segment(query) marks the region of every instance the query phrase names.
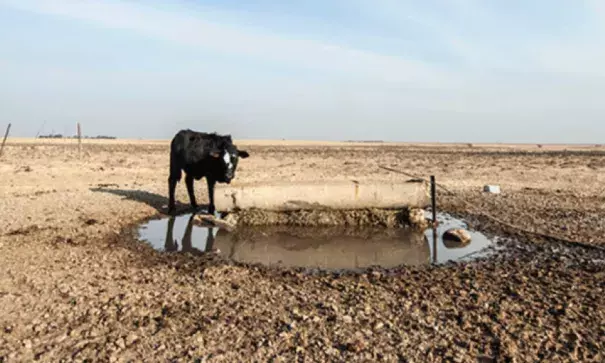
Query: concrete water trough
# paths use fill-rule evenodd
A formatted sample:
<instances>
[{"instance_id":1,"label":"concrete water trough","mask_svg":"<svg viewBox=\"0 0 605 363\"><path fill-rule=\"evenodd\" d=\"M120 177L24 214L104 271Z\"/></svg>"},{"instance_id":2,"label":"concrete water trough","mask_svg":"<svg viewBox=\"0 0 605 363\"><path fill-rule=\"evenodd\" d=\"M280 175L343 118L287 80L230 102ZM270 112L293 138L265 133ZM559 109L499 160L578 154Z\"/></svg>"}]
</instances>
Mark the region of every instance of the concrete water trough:
<instances>
[{"instance_id":1,"label":"concrete water trough","mask_svg":"<svg viewBox=\"0 0 605 363\"><path fill-rule=\"evenodd\" d=\"M268 183L264 184L217 185L215 192L215 207L218 212L230 212L239 210L256 209L279 212L287 211L325 209L344 210L352 210L372 208L383 209L423 208L429 205L430 201L429 184L424 181L411 180L406 182L391 183L377 182L334 181L294 182Z\"/></svg>"}]
</instances>

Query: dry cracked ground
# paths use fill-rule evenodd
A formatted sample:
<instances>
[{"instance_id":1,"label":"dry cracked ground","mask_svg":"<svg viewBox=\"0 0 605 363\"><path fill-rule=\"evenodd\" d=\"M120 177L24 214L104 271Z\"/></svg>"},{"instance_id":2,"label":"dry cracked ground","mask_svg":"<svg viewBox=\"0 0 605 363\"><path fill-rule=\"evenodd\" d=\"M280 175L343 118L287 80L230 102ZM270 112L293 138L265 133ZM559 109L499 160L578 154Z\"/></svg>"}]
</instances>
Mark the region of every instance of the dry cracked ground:
<instances>
[{"instance_id":1,"label":"dry cracked ground","mask_svg":"<svg viewBox=\"0 0 605 363\"><path fill-rule=\"evenodd\" d=\"M408 177L378 168L383 165L424 177L434 174L442 185L455 192L453 197L440 192L440 209L463 215L478 230L510 237L505 253L484 260L435 266L403 267L390 271L373 270L363 274L313 274L243 265L184 254L163 254L135 240L125 227L159 213L167 201L168 142L85 142L81 157L74 142L15 140L8 143L0 164L0 362L61 361L357 361L421 362L444 361L475 362L601 362L605 360L605 182L605 150L597 148L558 150L525 146L333 144L241 143L252 155L241 162L236 182L280 180L402 180ZM490 221L485 212L517 226L583 244L542 238ZM483 184L499 184L504 192L498 196L482 193ZM187 204L184 185L178 185L178 199ZM204 182L197 187L198 199L206 200Z\"/></svg>"}]
</instances>

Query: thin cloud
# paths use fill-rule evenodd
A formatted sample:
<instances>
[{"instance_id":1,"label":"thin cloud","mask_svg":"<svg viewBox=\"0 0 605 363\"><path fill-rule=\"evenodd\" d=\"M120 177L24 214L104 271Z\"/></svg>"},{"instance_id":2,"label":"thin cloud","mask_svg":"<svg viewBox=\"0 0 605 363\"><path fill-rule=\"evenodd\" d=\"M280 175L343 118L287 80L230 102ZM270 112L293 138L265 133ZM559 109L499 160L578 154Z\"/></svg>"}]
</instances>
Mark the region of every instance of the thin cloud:
<instances>
[{"instance_id":1,"label":"thin cloud","mask_svg":"<svg viewBox=\"0 0 605 363\"><path fill-rule=\"evenodd\" d=\"M483 75L490 72L547 73L555 77L561 74L575 73L581 76L586 75L603 76L605 71L601 65L605 59L605 2L598 0L567 1L563 0L525 2L517 1L488 2L476 0L428 0L422 3L403 0L372 1L368 0L352 0L360 12L371 14L377 24L383 23L400 32L410 22L429 33L438 47L447 49L452 58L462 61L457 70L466 74Z\"/></svg>"},{"instance_id":2,"label":"thin cloud","mask_svg":"<svg viewBox=\"0 0 605 363\"><path fill-rule=\"evenodd\" d=\"M9 0L0 2L18 9L72 18L109 28L126 29L173 42L228 54L234 54L257 58L271 62L276 62L294 67L300 67L364 78L376 78L386 82L404 82L429 86L444 86L454 81L454 75L437 67L425 63L312 40L293 40L266 32L262 33L209 21L188 15L182 9L160 10L142 4L113 1L60 1Z\"/></svg>"}]
</instances>

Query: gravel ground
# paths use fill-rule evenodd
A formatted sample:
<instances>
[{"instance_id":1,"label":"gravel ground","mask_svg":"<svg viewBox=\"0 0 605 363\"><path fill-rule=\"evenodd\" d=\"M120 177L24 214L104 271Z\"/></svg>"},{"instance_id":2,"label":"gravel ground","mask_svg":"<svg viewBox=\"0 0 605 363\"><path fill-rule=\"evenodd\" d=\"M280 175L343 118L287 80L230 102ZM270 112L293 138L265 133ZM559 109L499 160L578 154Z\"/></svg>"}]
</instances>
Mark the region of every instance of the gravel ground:
<instances>
[{"instance_id":1,"label":"gravel ground","mask_svg":"<svg viewBox=\"0 0 605 363\"><path fill-rule=\"evenodd\" d=\"M185 254L162 254L135 240L127 227L159 213L167 201L168 142L85 142L82 159L72 143L9 142L0 165L0 305L0 361L148 361L394 361L427 362L435 361L598 362L605 361L605 197L603 193L605 161L603 151L593 149L560 151L530 147L386 145L313 145L280 143L244 145L252 157L241 162L236 181L303 180L399 180L406 177L378 168L383 165L422 176L436 175L437 181L456 193L455 197L440 194L439 209L464 216L474 227L486 233L508 237L506 252L483 260L439 266L402 267L395 270L372 270L362 274L306 274L299 271L229 263L212 256L198 257ZM582 243L578 245L537 237L491 222L486 213L521 227ZM500 196L481 193L483 184L499 184L504 192ZM184 185L177 186L177 196L185 208L188 201ZM204 183L198 183L198 199L206 200Z\"/></svg>"}]
</instances>

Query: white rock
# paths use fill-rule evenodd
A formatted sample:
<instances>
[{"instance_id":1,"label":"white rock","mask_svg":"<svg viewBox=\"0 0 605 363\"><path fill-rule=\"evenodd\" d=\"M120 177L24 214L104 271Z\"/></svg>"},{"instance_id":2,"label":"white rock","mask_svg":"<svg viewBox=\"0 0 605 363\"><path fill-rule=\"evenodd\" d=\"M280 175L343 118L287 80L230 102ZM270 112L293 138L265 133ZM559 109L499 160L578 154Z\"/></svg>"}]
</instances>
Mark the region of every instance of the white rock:
<instances>
[{"instance_id":1,"label":"white rock","mask_svg":"<svg viewBox=\"0 0 605 363\"><path fill-rule=\"evenodd\" d=\"M500 191L500 186L496 185L485 185L484 188L484 192L495 194L500 194L501 190Z\"/></svg>"},{"instance_id":2,"label":"white rock","mask_svg":"<svg viewBox=\"0 0 605 363\"><path fill-rule=\"evenodd\" d=\"M471 241L471 237L469 233L465 230L461 229L450 229L443 233L443 239L447 240L451 240L462 243L463 244L467 244Z\"/></svg>"}]
</instances>

